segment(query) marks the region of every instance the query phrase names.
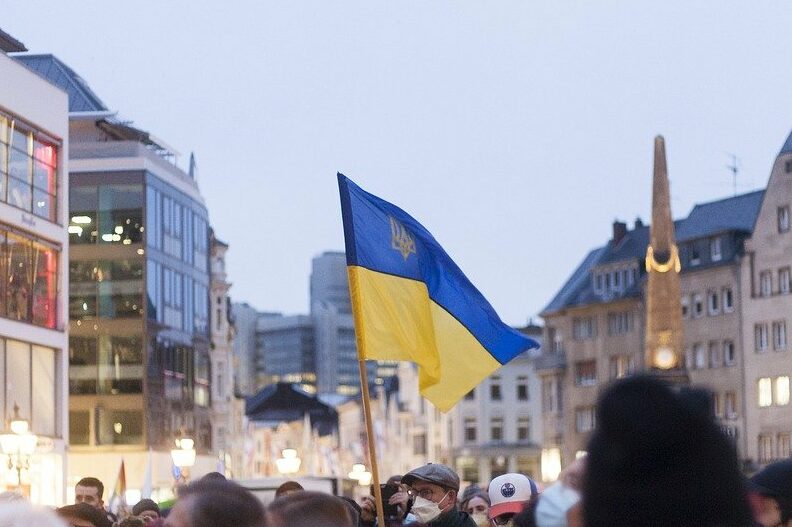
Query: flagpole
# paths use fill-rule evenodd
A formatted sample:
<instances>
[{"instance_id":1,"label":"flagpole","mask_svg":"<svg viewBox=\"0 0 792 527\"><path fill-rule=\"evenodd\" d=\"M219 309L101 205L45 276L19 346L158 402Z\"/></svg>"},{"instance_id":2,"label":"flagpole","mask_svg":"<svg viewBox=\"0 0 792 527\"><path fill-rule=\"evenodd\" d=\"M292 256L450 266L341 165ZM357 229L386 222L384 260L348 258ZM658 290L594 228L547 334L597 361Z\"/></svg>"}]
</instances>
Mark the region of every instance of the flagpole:
<instances>
[{"instance_id":1,"label":"flagpole","mask_svg":"<svg viewBox=\"0 0 792 527\"><path fill-rule=\"evenodd\" d=\"M362 394L363 405L367 434L373 486L375 502L375 508L377 515L377 523L379 527L385 527L384 515L381 490L379 480L376 450L376 438L374 434L372 420L366 361L359 357L359 364Z\"/></svg>"}]
</instances>

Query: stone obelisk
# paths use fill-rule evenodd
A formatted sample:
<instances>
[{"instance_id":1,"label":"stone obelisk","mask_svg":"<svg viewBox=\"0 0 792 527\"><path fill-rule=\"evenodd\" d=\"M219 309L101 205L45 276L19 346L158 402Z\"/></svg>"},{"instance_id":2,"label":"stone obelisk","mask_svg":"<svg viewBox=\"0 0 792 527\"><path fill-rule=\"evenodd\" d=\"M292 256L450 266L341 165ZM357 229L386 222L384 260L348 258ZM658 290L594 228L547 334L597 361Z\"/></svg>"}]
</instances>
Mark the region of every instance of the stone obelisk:
<instances>
[{"instance_id":1,"label":"stone obelisk","mask_svg":"<svg viewBox=\"0 0 792 527\"><path fill-rule=\"evenodd\" d=\"M646 291L645 365L647 370L665 377L674 382L687 382L683 344L683 326L681 310L680 261L675 239L675 230L671 212L664 140L662 136L656 136L654 146L654 165L652 207L652 221L650 229L650 239L645 261L648 277Z\"/></svg>"}]
</instances>

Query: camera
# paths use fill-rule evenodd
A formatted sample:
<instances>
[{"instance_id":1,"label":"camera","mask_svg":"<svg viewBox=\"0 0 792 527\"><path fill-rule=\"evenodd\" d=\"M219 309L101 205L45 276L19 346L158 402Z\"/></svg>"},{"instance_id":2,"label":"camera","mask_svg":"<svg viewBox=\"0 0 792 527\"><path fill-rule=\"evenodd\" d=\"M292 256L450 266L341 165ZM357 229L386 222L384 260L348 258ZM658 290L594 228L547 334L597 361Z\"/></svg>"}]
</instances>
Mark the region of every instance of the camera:
<instances>
[{"instance_id":1,"label":"camera","mask_svg":"<svg viewBox=\"0 0 792 527\"><path fill-rule=\"evenodd\" d=\"M400 488L398 484L381 484L380 487L382 502L383 517L387 520L395 519L400 521L402 518L397 505L388 503L390 498L396 493L400 491ZM373 485L371 488L371 495L375 496Z\"/></svg>"}]
</instances>

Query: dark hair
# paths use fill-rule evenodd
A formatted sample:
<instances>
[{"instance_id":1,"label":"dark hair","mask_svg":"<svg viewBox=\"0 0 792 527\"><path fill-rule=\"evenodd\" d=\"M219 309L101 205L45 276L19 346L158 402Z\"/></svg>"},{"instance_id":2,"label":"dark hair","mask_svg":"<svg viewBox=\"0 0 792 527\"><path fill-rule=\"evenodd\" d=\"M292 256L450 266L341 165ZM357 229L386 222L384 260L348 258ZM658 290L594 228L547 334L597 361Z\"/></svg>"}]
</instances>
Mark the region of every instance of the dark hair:
<instances>
[{"instance_id":1,"label":"dark hair","mask_svg":"<svg viewBox=\"0 0 792 527\"><path fill-rule=\"evenodd\" d=\"M513 520L514 527L536 527L536 518L535 513L538 503L541 498L541 494L534 494L525 504L521 512L516 515Z\"/></svg>"},{"instance_id":2,"label":"dark hair","mask_svg":"<svg viewBox=\"0 0 792 527\"><path fill-rule=\"evenodd\" d=\"M349 506L341 499L331 495L313 491L305 491L278 498L272 502L267 510L267 517L275 527L350 527L355 526Z\"/></svg>"},{"instance_id":3,"label":"dark hair","mask_svg":"<svg viewBox=\"0 0 792 527\"><path fill-rule=\"evenodd\" d=\"M206 474L200 479L205 480L220 480L224 481L227 480L226 476L219 472L215 471Z\"/></svg>"},{"instance_id":4,"label":"dark hair","mask_svg":"<svg viewBox=\"0 0 792 527\"><path fill-rule=\"evenodd\" d=\"M730 527L751 525L751 515L734 446L719 428L712 414L711 396L706 390L693 388L674 389L664 381L646 374L616 381L600 398L597 411L597 426L588 446L589 453L583 486L583 513L585 525L621 527L664 526Z\"/></svg>"},{"instance_id":5,"label":"dark hair","mask_svg":"<svg viewBox=\"0 0 792 527\"><path fill-rule=\"evenodd\" d=\"M132 514L136 516L140 514L145 511L153 511L160 515L160 509L157 503L150 499L145 498L142 499L132 507Z\"/></svg>"},{"instance_id":6,"label":"dark hair","mask_svg":"<svg viewBox=\"0 0 792 527\"><path fill-rule=\"evenodd\" d=\"M181 502L188 502L187 509L191 527L261 527L266 525L263 505L250 491L232 481L211 479L196 481L179 489L177 505Z\"/></svg>"},{"instance_id":7,"label":"dark hair","mask_svg":"<svg viewBox=\"0 0 792 527\"><path fill-rule=\"evenodd\" d=\"M117 527L145 527L147 524L145 520L136 516L129 516L121 520L117 523Z\"/></svg>"},{"instance_id":8,"label":"dark hair","mask_svg":"<svg viewBox=\"0 0 792 527\"><path fill-rule=\"evenodd\" d=\"M104 511L86 503L76 503L78 504L69 505L56 509L56 513L63 518L76 518L90 522L96 527L110 527L111 523L106 516ZM83 485L86 486L94 486L92 485Z\"/></svg>"},{"instance_id":9,"label":"dark hair","mask_svg":"<svg viewBox=\"0 0 792 527\"><path fill-rule=\"evenodd\" d=\"M277 498L282 496L287 493L295 491L300 491L304 490L301 484L295 481L286 481L277 488L275 492L275 497Z\"/></svg>"},{"instance_id":10,"label":"dark hair","mask_svg":"<svg viewBox=\"0 0 792 527\"><path fill-rule=\"evenodd\" d=\"M104 490L104 486L102 482L98 479L93 477L85 477L77 482L76 486L93 487L98 489L98 495L99 499L102 499Z\"/></svg>"},{"instance_id":11,"label":"dark hair","mask_svg":"<svg viewBox=\"0 0 792 527\"><path fill-rule=\"evenodd\" d=\"M491 503L488 493L482 490L477 488L477 490L469 492L466 491L463 498L460 500L459 507L461 511L467 512L466 510L467 506L472 499L478 497L484 500L487 503L488 507Z\"/></svg>"}]
</instances>

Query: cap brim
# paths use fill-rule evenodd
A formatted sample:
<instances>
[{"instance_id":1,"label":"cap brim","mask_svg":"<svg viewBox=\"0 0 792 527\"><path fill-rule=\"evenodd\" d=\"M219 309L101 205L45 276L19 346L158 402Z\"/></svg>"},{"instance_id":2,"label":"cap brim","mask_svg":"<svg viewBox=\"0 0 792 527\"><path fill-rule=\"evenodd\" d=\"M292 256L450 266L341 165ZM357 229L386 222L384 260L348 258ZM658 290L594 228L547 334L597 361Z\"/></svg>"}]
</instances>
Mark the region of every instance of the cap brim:
<instances>
[{"instance_id":1,"label":"cap brim","mask_svg":"<svg viewBox=\"0 0 792 527\"><path fill-rule=\"evenodd\" d=\"M497 504L490 507L488 514L489 519L493 519L503 514L517 514L521 512L527 503L526 501L513 501Z\"/></svg>"}]
</instances>

